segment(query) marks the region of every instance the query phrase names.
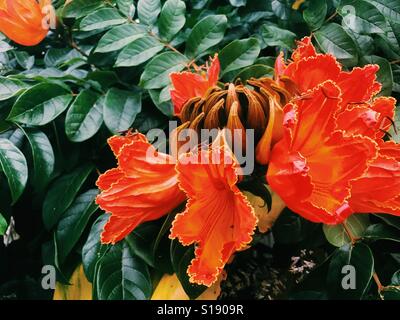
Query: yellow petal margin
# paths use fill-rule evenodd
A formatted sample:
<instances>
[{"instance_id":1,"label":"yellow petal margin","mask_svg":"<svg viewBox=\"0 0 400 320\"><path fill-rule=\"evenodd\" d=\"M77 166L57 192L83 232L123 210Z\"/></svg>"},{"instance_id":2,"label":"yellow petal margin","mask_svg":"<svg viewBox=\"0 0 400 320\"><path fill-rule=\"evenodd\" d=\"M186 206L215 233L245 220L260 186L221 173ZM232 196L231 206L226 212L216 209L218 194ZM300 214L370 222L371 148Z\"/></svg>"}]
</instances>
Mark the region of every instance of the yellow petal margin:
<instances>
[{"instance_id":1,"label":"yellow petal margin","mask_svg":"<svg viewBox=\"0 0 400 320\"><path fill-rule=\"evenodd\" d=\"M70 280L71 285L65 285L58 282L56 284L56 288L54 293L53 300L92 300L92 285L87 279L84 273L82 264L77 267L72 276Z\"/></svg>"},{"instance_id":2,"label":"yellow petal margin","mask_svg":"<svg viewBox=\"0 0 400 320\"><path fill-rule=\"evenodd\" d=\"M151 300L190 300L179 281L176 274L171 275L165 274L160 281L153 294ZM225 274L219 276L218 281L200 295L196 300L216 300L221 293L221 289L220 285L222 280L225 279Z\"/></svg>"}]
</instances>

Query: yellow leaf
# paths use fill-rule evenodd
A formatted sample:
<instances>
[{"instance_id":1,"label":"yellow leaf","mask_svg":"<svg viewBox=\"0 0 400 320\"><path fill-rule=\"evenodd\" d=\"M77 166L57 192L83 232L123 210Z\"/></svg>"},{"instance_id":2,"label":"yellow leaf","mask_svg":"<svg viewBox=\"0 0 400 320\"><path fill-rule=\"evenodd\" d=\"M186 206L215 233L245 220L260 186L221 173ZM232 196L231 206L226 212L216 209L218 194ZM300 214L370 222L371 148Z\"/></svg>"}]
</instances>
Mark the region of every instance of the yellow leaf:
<instances>
[{"instance_id":1,"label":"yellow leaf","mask_svg":"<svg viewBox=\"0 0 400 320\"><path fill-rule=\"evenodd\" d=\"M302 4L306 1L304 0L297 0L293 3L292 8L292 9L297 10L300 8L301 4Z\"/></svg>"},{"instance_id":2,"label":"yellow leaf","mask_svg":"<svg viewBox=\"0 0 400 320\"><path fill-rule=\"evenodd\" d=\"M176 274L171 275L165 274L160 281L152 296L151 300L190 300L177 277ZM222 280L226 278L224 273L219 276L218 281L200 295L196 300L216 300L221 293L221 289L220 285Z\"/></svg>"},{"instance_id":3,"label":"yellow leaf","mask_svg":"<svg viewBox=\"0 0 400 320\"><path fill-rule=\"evenodd\" d=\"M271 229L275 222L283 211L287 205L283 201L278 194L270 190L272 199L271 211L268 211L268 208L265 202L262 198L255 195L247 191L243 192L254 209L256 215L258 219L258 223L257 224L258 228L261 233L265 233Z\"/></svg>"},{"instance_id":4,"label":"yellow leaf","mask_svg":"<svg viewBox=\"0 0 400 320\"><path fill-rule=\"evenodd\" d=\"M92 300L92 285L87 279L84 273L83 266L82 264L77 267L72 276L70 280L71 285L65 285L58 282L56 284L56 288L54 293L53 300Z\"/></svg>"}]
</instances>

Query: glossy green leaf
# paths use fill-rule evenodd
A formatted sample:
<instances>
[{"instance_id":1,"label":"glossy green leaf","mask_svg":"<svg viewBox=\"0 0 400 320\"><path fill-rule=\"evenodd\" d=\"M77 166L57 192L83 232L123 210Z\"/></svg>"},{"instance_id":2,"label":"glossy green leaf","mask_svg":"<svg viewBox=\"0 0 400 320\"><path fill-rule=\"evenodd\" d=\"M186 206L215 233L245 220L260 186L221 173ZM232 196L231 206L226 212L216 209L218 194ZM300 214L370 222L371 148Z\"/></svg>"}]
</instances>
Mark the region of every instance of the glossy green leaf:
<instances>
[{"instance_id":1,"label":"glossy green leaf","mask_svg":"<svg viewBox=\"0 0 400 320\"><path fill-rule=\"evenodd\" d=\"M109 130L114 133L123 132L129 129L133 123L136 117L140 113L142 106L141 101L141 97L140 93L135 93L118 89L112 88L107 93L105 100L103 113L104 115L104 121Z\"/></svg>"},{"instance_id":2,"label":"glossy green leaf","mask_svg":"<svg viewBox=\"0 0 400 320\"><path fill-rule=\"evenodd\" d=\"M235 78L240 80L244 82L252 78L255 78L268 77L272 78L274 74L274 69L268 66L260 64L256 64L245 68L237 74Z\"/></svg>"},{"instance_id":3,"label":"glossy green leaf","mask_svg":"<svg viewBox=\"0 0 400 320\"><path fill-rule=\"evenodd\" d=\"M380 223L369 226L366 230L363 237L366 239L375 240L373 241L380 240L387 240L391 241L400 242L400 231L397 229L391 226L385 224Z\"/></svg>"},{"instance_id":4,"label":"glossy green leaf","mask_svg":"<svg viewBox=\"0 0 400 320\"><path fill-rule=\"evenodd\" d=\"M21 151L8 139L0 138L0 165L2 170L7 178L9 187L11 191L12 200L14 205L18 201L24 190L27 182L28 176L28 170L27 163L25 157Z\"/></svg>"},{"instance_id":5,"label":"glossy green leaf","mask_svg":"<svg viewBox=\"0 0 400 320\"><path fill-rule=\"evenodd\" d=\"M162 102L160 99L161 94L165 89L165 88L162 90L149 90L149 94L154 104L162 113L168 117L172 117L174 113L173 108L171 101L166 101Z\"/></svg>"},{"instance_id":6,"label":"glossy green leaf","mask_svg":"<svg viewBox=\"0 0 400 320\"><path fill-rule=\"evenodd\" d=\"M160 17L158 21L159 32L162 39L169 41L182 29L185 24L186 20L185 14L186 8L185 2L178 0L167 0L164 5L161 11Z\"/></svg>"},{"instance_id":7,"label":"glossy green leaf","mask_svg":"<svg viewBox=\"0 0 400 320\"><path fill-rule=\"evenodd\" d=\"M337 10L343 17L343 21L342 23L344 27L349 28L357 33L362 34L384 34L386 30L386 22L385 18L381 13L375 6L371 4L366 1L350 0L341 0L340 6Z\"/></svg>"},{"instance_id":8,"label":"glossy green leaf","mask_svg":"<svg viewBox=\"0 0 400 320\"><path fill-rule=\"evenodd\" d=\"M282 48L289 49L293 48L295 44L296 34L290 31L283 29L280 28L273 25L264 25L262 28L262 35L263 39L267 46L277 46Z\"/></svg>"},{"instance_id":9,"label":"glossy green leaf","mask_svg":"<svg viewBox=\"0 0 400 320\"><path fill-rule=\"evenodd\" d=\"M340 247L347 243L350 243L351 241L342 223L337 225L323 225L323 231L328 242L337 247ZM345 223L347 227L350 231L356 238L360 238L364 233L367 229L370 224L368 215L362 214L352 215L348 217L344 223Z\"/></svg>"},{"instance_id":10,"label":"glossy green leaf","mask_svg":"<svg viewBox=\"0 0 400 320\"><path fill-rule=\"evenodd\" d=\"M6 220L2 214L0 212L0 236L3 236L5 233L8 227L7 221Z\"/></svg>"},{"instance_id":11,"label":"glossy green leaf","mask_svg":"<svg viewBox=\"0 0 400 320\"><path fill-rule=\"evenodd\" d=\"M147 25L154 25L161 10L161 4L160 0L139 0L137 5L138 15L140 22Z\"/></svg>"},{"instance_id":12,"label":"glossy green leaf","mask_svg":"<svg viewBox=\"0 0 400 320\"><path fill-rule=\"evenodd\" d=\"M58 261L59 265L62 265L69 254L80 238L87 225L90 218L97 209L97 205L95 203L95 199L98 193L98 189L92 189L87 191L76 198L69 208L65 211L57 225L56 234L56 241L58 253Z\"/></svg>"},{"instance_id":13,"label":"glossy green leaf","mask_svg":"<svg viewBox=\"0 0 400 320\"><path fill-rule=\"evenodd\" d=\"M374 269L374 259L370 248L366 245L362 243L356 243L354 246L350 244L346 244L340 248L337 249L332 257L329 267L329 270L327 276L327 287L330 299L360 299L365 295L373 275ZM348 266L354 267L355 275L355 287L350 289L345 289L342 283L348 280L344 277L350 273L343 267Z\"/></svg>"},{"instance_id":14,"label":"glossy green leaf","mask_svg":"<svg viewBox=\"0 0 400 320\"><path fill-rule=\"evenodd\" d=\"M143 73L141 77L140 84L143 88L148 89L158 89L164 87L170 83L170 73L174 72L178 72L184 69L188 62L188 58L181 54L174 52L166 52L156 56L147 64Z\"/></svg>"},{"instance_id":15,"label":"glossy green leaf","mask_svg":"<svg viewBox=\"0 0 400 320\"><path fill-rule=\"evenodd\" d=\"M122 242L113 247L100 261L98 267L96 274L96 288L98 300L142 300L149 299L152 292L152 286L148 269L144 261L137 257L126 242Z\"/></svg>"},{"instance_id":16,"label":"glossy green leaf","mask_svg":"<svg viewBox=\"0 0 400 320\"><path fill-rule=\"evenodd\" d=\"M35 56L30 56L27 52L23 51L15 51L14 54L19 65L23 68L27 70L31 69L34 66L35 62Z\"/></svg>"},{"instance_id":17,"label":"glossy green leaf","mask_svg":"<svg viewBox=\"0 0 400 320\"><path fill-rule=\"evenodd\" d=\"M24 92L17 100L13 106L8 118L11 121L24 124L40 126L47 124L59 116L68 106L72 99L72 95L63 87L56 84L48 83L42 83L34 86Z\"/></svg>"},{"instance_id":18,"label":"glossy green leaf","mask_svg":"<svg viewBox=\"0 0 400 320\"><path fill-rule=\"evenodd\" d=\"M126 24L114 27L104 34L100 40L96 48L95 52L104 53L111 52L119 50L123 48L134 41L145 36L147 32L146 28L142 25L138 24Z\"/></svg>"},{"instance_id":19,"label":"glossy green leaf","mask_svg":"<svg viewBox=\"0 0 400 320\"><path fill-rule=\"evenodd\" d=\"M318 43L320 47L324 52L333 54L337 59L347 67L351 67L357 65L358 61L358 54L356 45L353 40L346 32L341 26L335 23L330 23L325 25L319 30L315 32L315 38Z\"/></svg>"},{"instance_id":20,"label":"glossy green leaf","mask_svg":"<svg viewBox=\"0 0 400 320\"><path fill-rule=\"evenodd\" d=\"M131 18L135 15L136 9L135 5L133 0L117 0L118 9L126 16Z\"/></svg>"},{"instance_id":21,"label":"glossy green leaf","mask_svg":"<svg viewBox=\"0 0 400 320\"><path fill-rule=\"evenodd\" d=\"M185 247L181 245L178 241L175 240L171 242L171 248L170 246L172 264L174 271L178 278L183 288L186 293L191 299L195 299L202 293L206 290L206 286L197 285L189 282L189 278L187 273L187 269L191 262L194 258L194 246Z\"/></svg>"},{"instance_id":22,"label":"glossy green leaf","mask_svg":"<svg viewBox=\"0 0 400 320\"><path fill-rule=\"evenodd\" d=\"M91 164L86 164L67 174L63 175L53 182L48 191L43 203L42 216L45 227L49 230L57 223L62 215L73 202L80 189L94 168Z\"/></svg>"},{"instance_id":23,"label":"glossy green leaf","mask_svg":"<svg viewBox=\"0 0 400 320\"><path fill-rule=\"evenodd\" d=\"M397 0L365 0L371 3L377 7L380 12L388 19L392 21L399 22L400 22L400 2Z\"/></svg>"},{"instance_id":24,"label":"glossy green leaf","mask_svg":"<svg viewBox=\"0 0 400 320\"><path fill-rule=\"evenodd\" d=\"M52 146L46 134L37 129L31 128L25 128L24 132L29 142L32 151L33 163L34 171L31 177L32 181L32 185L34 186L35 190L40 191L44 190L50 180L54 170L55 162L55 158Z\"/></svg>"},{"instance_id":25,"label":"glossy green leaf","mask_svg":"<svg viewBox=\"0 0 400 320\"><path fill-rule=\"evenodd\" d=\"M125 22L126 18L122 17L116 9L112 8L102 8L84 17L80 23L80 29L83 31L91 31L105 28L121 24Z\"/></svg>"},{"instance_id":26,"label":"glossy green leaf","mask_svg":"<svg viewBox=\"0 0 400 320\"><path fill-rule=\"evenodd\" d=\"M126 46L121 52L118 56L115 66L120 67L127 67L136 66L145 62L149 60L155 56L159 52L164 48L164 45L154 37L149 36L145 36L138 39Z\"/></svg>"},{"instance_id":27,"label":"glossy green leaf","mask_svg":"<svg viewBox=\"0 0 400 320\"><path fill-rule=\"evenodd\" d=\"M220 53L219 58L221 65L221 76L229 72L246 67L254 63L259 54L261 49L259 43L259 41L255 38L249 38L251 39L236 40L227 45Z\"/></svg>"},{"instance_id":28,"label":"glossy green leaf","mask_svg":"<svg viewBox=\"0 0 400 320\"><path fill-rule=\"evenodd\" d=\"M229 0L230 4L235 7L237 7L246 6L247 2L247 0Z\"/></svg>"},{"instance_id":29,"label":"glossy green leaf","mask_svg":"<svg viewBox=\"0 0 400 320\"><path fill-rule=\"evenodd\" d=\"M94 11L98 8L102 6L102 2L98 0L73 0L65 6L63 12L63 16L69 18L80 18Z\"/></svg>"},{"instance_id":30,"label":"glossy green leaf","mask_svg":"<svg viewBox=\"0 0 400 320\"><path fill-rule=\"evenodd\" d=\"M369 64L375 64L379 65L380 68L377 74L377 79L382 85L382 89L379 95L386 96L390 96L392 92L393 86L393 78L392 69L390 63L385 58L373 55L371 56L363 56L360 62L362 65Z\"/></svg>"},{"instance_id":31,"label":"glossy green leaf","mask_svg":"<svg viewBox=\"0 0 400 320\"><path fill-rule=\"evenodd\" d=\"M82 90L80 93L72 104L67 113L65 121L65 132L70 141L77 142L82 142L88 140L96 134L100 128L103 122L103 114L102 116L105 98L101 97L97 94L90 90Z\"/></svg>"},{"instance_id":32,"label":"glossy green leaf","mask_svg":"<svg viewBox=\"0 0 400 320\"><path fill-rule=\"evenodd\" d=\"M11 98L17 95L22 92L26 86L25 84L17 80L12 80L8 78L4 77L0 77L0 101L3 101Z\"/></svg>"},{"instance_id":33,"label":"glossy green leaf","mask_svg":"<svg viewBox=\"0 0 400 320\"><path fill-rule=\"evenodd\" d=\"M87 240L84 245L82 249L82 261L84 269L85 274L89 281L93 283L95 268L95 266L98 260L105 251L107 246L101 244L100 240L102 231L106 223L109 218L109 214L104 214L97 218L97 219L92 226Z\"/></svg>"},{"instance_id":34,"label":"glossy green leaf","mask_svg":"<svg viewBox=\"0 0 400 320\"><path fill-rule=\"evenodd\" d=\"M308 2L308 6L303 12L303 17L312 32L320 28L324 22L326 18L328 8L327 1L325 0L311 0Z\"/></svg>"},{"instance_id":35,"label":"glossy green leaf","mask_svg":"<svg viewBox=\"0 0 400 320\"><path fill-rule=\"evenodd\" d=\"M387 214L375 214L375 216L379 218L385 222L385 223L398 229L399 231L400 229L400 217Z\"/></svg>"},{"instance_id":36,"label":"glossy green leaf","mask_svg":"<svg viewBox=\"0 0 400 320\"><path fill-rule=\"evenodd\" d=\"M197 23L193 28L187 40L186 45L186 49L185 53L188 57L193 58L203 54L207 49L216 45L221 42L224 36L225 32L227 28L227 19L225 15L211 15L204 18Z\"/></svg>"}]
</instances>

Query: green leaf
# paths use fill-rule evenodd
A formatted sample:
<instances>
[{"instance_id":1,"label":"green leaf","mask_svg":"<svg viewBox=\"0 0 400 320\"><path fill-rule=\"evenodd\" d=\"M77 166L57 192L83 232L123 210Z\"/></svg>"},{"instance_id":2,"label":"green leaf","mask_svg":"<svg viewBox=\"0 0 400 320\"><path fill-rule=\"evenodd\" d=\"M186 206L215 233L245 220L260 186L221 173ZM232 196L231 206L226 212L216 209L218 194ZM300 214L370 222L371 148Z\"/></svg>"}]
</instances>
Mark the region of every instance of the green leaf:
<instances>
[{"instance_id":1,"label":"green leaf","mask_svg":"<svg viewBox=\"0 0 400 320\"><path fill-rule=\"evenodd\" d=\"M67 18L80 18L87 15L91 12L95 10L103 5L102 1L96 0L74 0L65 6L63 12L63 16Z\"/></svg>"},{"instance_id":2,"label":"green leaf","mask_svg":"<svg viewBox=\"0 0 400 320\"><path fill-rule=\"evenodd\" d=\"M84 183L94 168L91 164L86 164L67 174L63 175L52 184L44 200L42 211L42 216L45 227L49 230L57 223L62 215L72 203Z\"/></svg>"},{"instance_id":3,"label":"green leaf","mask_svg":"<svg viewBox=\"0 0 400 320\"><path fill-rule=\"evenodd\" d=\"M172 103L169 101L161 101L162 93L164 93L165 87L163 90L149 90L149 94L154 104L162 113L168 117L172 118L174 114L173 107ZM167 86L166 88L169 89Z\"/></svg>"},{"instance_id":4,"label":"green leaf","mask_svg":"<svg viewBox=\"0 0 400 320\"><path fill-rule=\"evenodd\" d=\"M5 77L0 77L0 101L8 100L9 99L19 94L26 86L25 84L17 80L12 80Z\"/></svg>"},{"instance_id":5,"label":"green leaf","mask_svg":"<svg viewBox=\"0 0 400 320\"><path fill-rule=\"evenodd\" d=\"M337 12L343 16L343 26L352 30L357 33L370 35L371 34L384 34L386 30L386 19L379 11L375 6L365 1L351 0L342 0Z\"/></svg>"},{"instance_id":6,"label":"green leaf","mask_svg":"<svg viewBox=\"0 0 400 320\"><path fill-rule=\"evenodd\" d=\"M135 256L129 246L126 242L122 242L113 247L100 261L96 275L96 286L97 296L99 300L144 300L150 298L152 291L152 286L148 269L145 263L139 257Z\"/></svg>"},{"instance_id":7,"label":"green leaf","mask_svg":"<svg viewBox=\"0 0 400 320\"><path fill-rule=\"evenodd\" d=\"M120 11L126 16L132 18L134 17L136 9L134 4L133 1L134 0L117 0L117 4Z\"/></svg>"},{"instance_id":8,"label":"green leaf","mask_svg":"<svg viewBox=\"0 0 400 320\"><path fill-rule=\"evenodd\" d=\"M361 58L360 62L362 65L371 64L377 64L380 68L377 74L377 79L382 85L382 89L379 95L384 96L389 96L392 94L393 84L393 78L392 69L390 63L385 58L373 55L371 56L365 56Z\"/></svg>"},{"instance_id":9,"label":"green leaf","mask_svg":"<svg viewBox=\"0 0 400 320\"><path fill-rule=\"evenodd\" d=\"M384 289L382 293L384 300L394 300L399 301L400 299L400 290L399 286L395 286L397 287L389 287Z\"/></svg>"},{"instance_id":10,"label":"green leaf","mask_svg":"<svg viewBox=\"0 0 400 320\"><path fill-rule=\"evenodd\" d=\"M365 232L363 238L368 239L375 241L380 240L387 240L391 241L400 242L400 234L399 230L391 226L384 224L380 223L369 226L368 228Z\"/></svg>"},{"instance_id":11,"label":"green leaf","mask_svg":"<svg viewBox=\"0 0 400 320\"><path fill-rule=\"evenodd\" d=\"M354 246L347 244L336 250L331 260L329 267L327 279L327 287L330 299L361 299L365 294L369 286L370 281L372 278L374 270L374 259L371 251L369 247L362 243L356 243ZM353 266L355 271L355 288L345 290L342 285L342 280L345 281L344 277L348 274L343 271L343 267L348 265Z\"/></svg>"},{"instance_id":12,"label":"green leaf","mask_svg":"<svg viewBox=\"0 0 400 320\"><path fill-rule=\"evenodd\" d=\"M347 233L342 223L337 225L323 225L323 231L328 242L337 247L340 247L347 243L351 243L351 240L347 234ZM345 223L347 227L355 237L360 238L364 233L367 229L369 225L369 219L368 215L362 214L352 215L346 219Z\"/></svg>"},{"instance_id":13,"label":"green leaf","mask_svg":"<svg viewBox=\"0 0 400 320\"><path fill-rule=\"evenodd\" d=\"M358 64L358 54L356 45L352 39L340 25L334 23L330 23L325 25L319 30L315 34L315 38L322 50L326 53L330 53L334 55L341 63L348 67L352 67Z\"/></svg>"},{"instance_id":14,"label":"green leaf","mask_svg":"<svg viewBox=\"0 0 400 320\"><path fill-rule=\"evenodd\" d=\"M100 236L107 221L109 217L109 214L104 214L97 218L97 219L92 226L87 240L82 249L82 261L86 277L87 277L90 282L93 282L95 270L95 266L98 260L107 247L107 246L101 244L100 240Z\"/></svg>"},{"instance_id":15,"label":"green leaf","mask_svg":"<svg viewBox=\"0 0 400 320\"><path fill-rule=\"evenodd\" d=\"M160 228L157 224L151 223L146 223L137 227L131 234L127 236L125 240L129 245L134 253L142 259L149 265L154 267L154 261L155 259L153 250L154 244L155 239L158 233Z\"/></svg>"},{"instance_id":16,"label":"green leaf","mask_svg":"<svg viewBox=\"0 0 400 320\"><path fill-rule=\"evenodd\" d=\"M49 83L42 83L34 86L24 92L17 100L13 106L8 118L11 121L24 124L41 126L50 122L60 115L68 106L73 97L65 88L55 84Z\"/></svg>"},{"instance_id":17,"label":"green leaf","mask_svg":"<svg viewBox=\"0 0 400 320\"><path fill-rule=\"evenodd\" d=\"M80 31L91 31L106 28L124 23L126 20L126 18L122 17L116 9L112 8L102 8L84 17L80 23Z\"/></svg>"},{"instance_id":18,"label":"green leaf","mask_svg":"<svg viewBox=\"0 0 400 320\"><path fill-rule=\"evenodd\" d=\"M216 45L221 42L224 36L225 32L227 28L227 17L224 15L211 15L204 18L197 23L193 28L187 40L186 45L186 49L185 53L189 58L194 58L203 54L208 49Z\"/></svg>"},{"instance_id":19,"label":"green leaf","mask_svg":"<svg viewBox=\"0 0 400 320\"><path fill-rule=\"evenodd\" d=\"M379 218L389 225L394 227L400 230L400 217L387 214L375 214L375 216Z\"/></svg>"},{"instance_id":20,"label":"green leaf","mask_svg":"<svg viewBox=\"0 0 400 320\"><path fill-rule=\"evenodd\" d=\"M144 24L150 25L154 25L161 10L161 4L160 0L139 0L137 5L138 15L140 22Z\"/></svg>"},{"instance_id":21,"label":"green leaf","mask_svg":"<svg viewBox=\"0 0 400 320\"><path fill-rule=\"evenodd\" d=\"M272 78L274 74L274 69L268 66L260 64L256 64L251 66L250 66L240 71L240 73L236 75L235 79L239 79L244 82L252 78L270 77Z\"/></svg>"},{"instance_id":22,"label":"green leaf","mask_svg":"<svg viewBox=\"0 0 400 320\"><path fill-rule=\"evenodd\" d=\"M382 14L388 19L392 21L399 22L400 22L400 2L397 0L366 0L369 2L375 5Z\"/></svg>"},{"instance_id":23,"label":"green leaf","mask_svg":"<svg viewBox=\"0 0 400 320\"><path fill-rule=\"evenodd\" d=\"M180 53L174 52L166 52L156 56L147 64L143 73L140 80L140 84L143 88L148 89L159 89L164 87L168 85L170 82L169 74L173 72L178 72L184 69L188 62L188 58Z\"/></svg>"},{"instance_id":24,"label":"green leaf","mask_svg":"<svg viewBox=\"0 0 400 320\"><path fill-rule=\"evenodd\" d=\"M23 68L27 70L31 69L34 65L35 61L35 56L30 56L27 52L21 51L14 51L14 54L19 65Z\"/></svg>"},{"instance_id":25,"label":"green leaf","mask_svg":"<svg viewBox=\"0 0 400 320\"><path fill-rule=\"evenodd\" d=\"M3 236L5 233L8 227L7 221L6 221L4 217L0 212L0 236Z\"/></svg>"},{"instance_id":26,"label":"green leaf","mask_svg":"<svg viewBox=\"0 0 400 320\"><path fill-rule=\"evenodd\" d=\"M11 204L15 204L22 194L25 188L27 182L28 176L28 170L27 163L25 157L21 151L10 141L8 139L0 138L0 162L1 168L7 178L9 187L11 192L13 203Z\"/></svg>"},{"instance_id":27,"label":"green leaf","mask_svg":"<svg viewBox=\"0 0 400 320\"><path fill-rule=\"evenodd\" d=\"M259 42L256 38L249 38L251 39L236 40L227 45L220 53L219 58L221 65L221 77L225 74L232 71L246 67L254 63L259 54L261 50Z\"/></svg>"},{"instance_id":28,"label":"green leaf","mask_svg":"<svg viewBox=\"0 0 400 320\"><path fill-rule=\"evenodd\" d=\"M273 25L264 25L262 28L262 36L267 46L276 46L287 49L291 49L293 48L295 44L296 34L290 31L283 29L280 28Z\"/></svg>"},{"instance_id":29,"label":"green leaf","mask_svg":"<svg viewBox=\"0 0 400 320\"><path fill-rule=\"evenodd\" d=\"M118 56L115 66L120 67L127 67L136 66L147 61L153 57L164 48L164 45L154 37L149 36L145 36L138 39L126 46L121 52Z\"/></svg>"},{"instance_id":30,"label":"green leaf","mask_svg":"<svg viewBox=\"0 0 400 320\"><path fill-rule=\"evenodd\" d=\"M229 0L230 4L235 7L237 7L246 6L247 2L247 0Z\"/></svg>"},{"instance_id":31,"label":"green leaf","mask_svg":"<svg viewBox=\"0 0 400 320\"><path fill-rule=\"evenodd\" d=\"M40 191L44 190L50 180L54 170L55 158L52 146L46 134L37 129L33 128L24 128L23 130L29 142L32 152L34 171L32 178L32 184L35 188L35 190Z\"/></svg>"},{"instance_id":32,"label":"green leaf","mask_svg":"<svg viewBox=\"0 0 400 320\"><path fill-rule=\"evenodd\" d=\"M65 212L62 216L57 226L56 233L56 240L58 256L58 261L59 265L63 264L69 254L80 238L87 225L90 218L98 208L95 203L95 199L98 193L98 189L92 189L77 197L69 208Z\"/></svg>"},{"instance_id":33,"label":"green leaf","mask_svg":"<svg viewBox=\"0 0 400 320\"><path fill-rule=\"evenodd\" d=\"M136 117L140 112L142 107L141 104L141 97L140 93L135 93L114 88L111 88L107 93L105 100L103 114L104 112L104 121L109 130L114 133L123 132L129 129L133 123Z\"/></svg>"},{"instance_id":34,"label":"green leaf","mask_svg":"<svg viewBox=\"0 0 400 320\"><path fill-rule=\"evenodd\" d=\"M100 40L96 48L95 52L104 53L116 51L121 49L137 39L141 38L147 34L147 30L143 25L137 24L125 24L118 26L114 27L107 32Z\"/></svg>"},{"instance_id":35,"label":"green leaf","mask_svg":"<svg viewBox=\"0 0 400 320\"><path fill-rule=\"evenodd\" d=\"M162 39L169 41L182 29L185 24L186 20L185 14L186 10L186 6L184 2L180 0L167 0L164 5L161 12L160 17L158 21L159 32Z\"/></svg>"},{"instance_id":36,"label":"green leaf","mask_svg":"<svg viewBox=\"0 0 400 320\"><path fill-rule=\"evenodd\" d=\"M207 288L204 286L194 284L189 282L189 278L187 272L188 267L191 263L195 256L194 253L194 246L185 247L180 244L177 240L173 240L171 243L170 251L171 249L171 257L173 268L184 290L190 299L195 299L203 293Z\"/></svg>"},{"instance_id":37,"label":"green leaf","mask_svg":"<svg viewBox=\"0 0 400 320\"><path fill-rule=\"evenodd\" d=\"M88 140L96 134L100 128L103 122L103 117L102 115L105 97L101 97L97 94L90 90L82 90L72 104L67 113L65 121L65 132L70 141L77 142L82 142Z\"/></svg>"},{"instance_id":38,"label":"green leaf","mask_svg":"<svg viewBox=\"0 0 400 320\"><path fill-rule=\"evenodd\" d=\"M14 49L14 47L13 47L8 43L4 41L0 40L0 53L4 53Z\"/></svg>"},{"instance_id":39,"label":"green leaf","mask_svg":"<svg viewBox=\"0 0 400 320\"><path fill-rule=\"evenodd\" d=\"M326 17L328 8L326 0L311 0L308 2L308 6L303 12L303 19L305 20L311 31L314 31L320 28L324 22Z\"/></svg>"}]
</instances>

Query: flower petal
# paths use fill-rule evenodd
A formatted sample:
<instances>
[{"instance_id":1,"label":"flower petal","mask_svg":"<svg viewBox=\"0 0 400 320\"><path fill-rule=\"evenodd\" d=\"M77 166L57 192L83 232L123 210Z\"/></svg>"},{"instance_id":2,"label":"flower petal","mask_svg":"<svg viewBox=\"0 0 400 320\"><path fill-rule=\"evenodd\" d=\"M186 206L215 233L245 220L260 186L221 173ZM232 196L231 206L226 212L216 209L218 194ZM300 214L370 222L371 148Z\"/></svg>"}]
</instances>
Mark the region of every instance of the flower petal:
<instances>
[{"instance_id":1,"label":"flower petal","mask_svg":"<svg viewBox=\"0 0 400 320\"><path fill-rule=\"evenodd\" d=\"M389 129L391 127L392 123L390 119L393 119L396 101L394 98L380 97L375 99L372 105L368 104L350 104L344 112L340 113L337 120L338 126L341 130L345 130L347 134L360 134L364 136L367 136L373 139L381 139Z\"/></svg>"},{"instance_id":2,"label":"flower petal","mask_svg":"<svg viewBox=\"0 0 400 320\"><path fill-rule=\"evenodd\" d=\"M257 220L253 209L236 185L238 178L236 170L237 166L230 151L225 152L223 147L206 150L202 150L197 154L188 154L182 157L177 165L180 186L186 193L189 198L186 209L183 213L177 215L172 227L170 238L178 238L183 245L189 245L197 242L196 257L188 268L191 282L211 286L216 280L224 266L235 251L242 249L251 241ZM204 161L199 164L198 159L202 159Z\"/></svg>"},{"instance_id":3,"label":"flower petal","mask_svg":"<svg viewBox=\"0 0 400 320\"><path fill-rule=\"evenodd\" d=\"M341 72L339 76L336 81L338 86L342 89L342 105L345 106L350 103L361 103L369 101L373 95L377 94L381 89L381 85L376 82L376 74L379 70L379 65L367 65L362 68L355 68L350 72Z\"/></svg>"},{"instance_id":4,"label":"flower petal","mask_svg":"<svg viewBox=\"0 0 400 320\"><path fill-rule=\"evenodd\" d=\"M292 59L294 62L299 61L306 58L318 56L315 48L312 43L311 38L312 37L307 36L296 42L297 43L297 47L292 54Z\"/></svg>"},{"instance_id":5,"label":"flower petal","mask_svg":"<svg viewBox=\"0 0 400 320\"><path fill-rule=\"evenodd\" d=\"M301 93L304 93L314 88L319 85L328 80L336 81L341 71L341 67L334 56L328 54L326 55L318 54L318 55L303 59L295 63L291 63L287 68L284 75L289 77L293 81L296 83Z\"/></svg>"},{"instance_id":6,"label":"flower petal","mask_svg":"<svg viewBox=\"0 0 400 320\"><path fill-rule=\"evenodd\" d=\"M397 215L400 215L400 162L393 158L380 155L369 167L369 169L363 177L352 182L352 196L349 203L356 212L365 213L373 212L380 213L389 213Z\"/></svg>"},{"instance_id":7,"label":"flower petal","mask_svg":"<svg viewBox=\"0 0 400 320\"><path fill-rule=\"evenodd\" d=\"M111 146L118 155L118 168L113 169L100 176L97 183L102 192L96 199L96 203L105 211L111 213L111 217L104 230L102 238L103 243L115 243L124 237L141 223L157 219L168 213L185 200L185 194L179 189L175 165L169 155L156 152L155 148L140 134L129 134L125 137L115 137L109 140Z\"/></svg>"},{"instance_id":8,"label":"flower petal","mask_svg":"<svg viewBox=\"0 0 400 320\"><path fill-rule=\"evenodd\" d=\"M347 217L352 211L347 202L350 195L350 181L361 177L367 169L369 161L376 157L377 144L367 137L355 136L344 136L344 132L336 131L335 116L340 109L340 90L333 82L327 81L309 93L285 107L285 131L284 138L273 148L267 176L268 181L272 189L285 201L289 208L307 219L317 222L332 223L338 223Z\"/></svg>"}]
</instances>

